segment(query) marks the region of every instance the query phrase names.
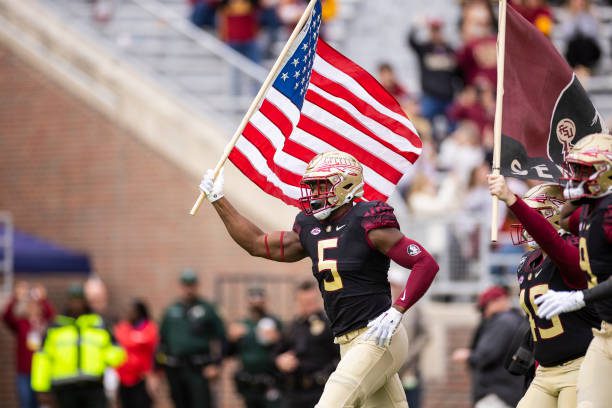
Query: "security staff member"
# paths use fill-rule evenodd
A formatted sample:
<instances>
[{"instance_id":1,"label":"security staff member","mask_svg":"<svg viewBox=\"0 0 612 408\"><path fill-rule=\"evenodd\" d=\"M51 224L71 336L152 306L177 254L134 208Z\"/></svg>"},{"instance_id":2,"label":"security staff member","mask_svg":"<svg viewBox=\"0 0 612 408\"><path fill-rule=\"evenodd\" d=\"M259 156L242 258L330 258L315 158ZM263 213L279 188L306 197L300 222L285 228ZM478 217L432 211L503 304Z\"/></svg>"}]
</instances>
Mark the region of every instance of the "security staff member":
<instances>
[{"instance_id":1,"label":"security staff member","mask_svg":"<svg viewBox=\"0 0 612 408\"><path fill-rule=\"evenodd\" d=\"M204 408L212 406L209 382L218 377L222 345L225 341L224 326L215 309L212 305L198 296L198 279L196 273L192 270L188 269L183 271L180 278L181 290L181 298L165 310L160 327L160 352L158 358L158 362L165 367L166 376L170 389L172 399L176 408Z\"/></svg>"},{"instance_id":2,"label":"security staff member","mask_svg":"<svg viewBox=\"0 0 612 408\"><path fill-rule=\"evenodd\" d=\"M322 309L318 289L314 282L308 281L299 285L296 291L297 316L291 324L283 341L275 361L277 367L283 374L283 381L282 408L311 408L316 405L323 391L325 383L331 373L335 370L340 358L338 346L333 343L333 335L327 318Z\"/></svg>"},{"instance_id":3,"label":"security staff member","mask_svg":"<svg viewBox=\"0 0 612 408\"><path fill-rule=\"evenodd\" d=\"M32 388L37 392L52 392L60 408L105 408L107 404L102 381L105 369L109 367L115 367L122 363L125 358L125 351L114 344L113 339L100 316L91 312L85 299L82 285L74 284L69 288L69 300L67 310L62 315L58 315L54 322L47 330L42 349L34 355L32 365Z\"/></svg>"},{"instance_id":4,"label":"security staff member","mask_svg":"<svg viewBox=\"0 0 612 408\"><path fill-rule=\"evenodd\" d=\"M274 365L274 351L278 344L281 334L281 325L279 319L267 312L265 292L263 288L258 286L248 288L247 297L249 315L239 322L232 323L228 329L229 347L230 354L236 355L240 362L240 367L234 375L237 390L243 399L247 408L278 408L280 400L280 393L277 386L278 372Z\"/></svg>"}]
</instances>

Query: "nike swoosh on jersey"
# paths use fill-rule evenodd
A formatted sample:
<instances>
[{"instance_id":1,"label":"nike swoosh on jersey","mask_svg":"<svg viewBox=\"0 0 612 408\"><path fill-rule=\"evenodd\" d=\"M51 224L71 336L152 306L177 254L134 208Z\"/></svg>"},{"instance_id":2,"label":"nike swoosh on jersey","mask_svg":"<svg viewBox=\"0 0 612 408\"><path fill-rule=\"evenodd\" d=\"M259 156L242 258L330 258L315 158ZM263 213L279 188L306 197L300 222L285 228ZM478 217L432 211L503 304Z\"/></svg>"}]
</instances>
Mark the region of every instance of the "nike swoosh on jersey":
<instances>
[{"instance_id":1,"label":"nike swoosh on jersey","mask_svg":"<svg viewBox=\"0 0 612 408\"><path fill-rule=\"evenodd\" d=\"M336 226L336 231L338 231L345 227L346 225L345 223L344 225L338 226Z\"/></svg>"}]
</instances>

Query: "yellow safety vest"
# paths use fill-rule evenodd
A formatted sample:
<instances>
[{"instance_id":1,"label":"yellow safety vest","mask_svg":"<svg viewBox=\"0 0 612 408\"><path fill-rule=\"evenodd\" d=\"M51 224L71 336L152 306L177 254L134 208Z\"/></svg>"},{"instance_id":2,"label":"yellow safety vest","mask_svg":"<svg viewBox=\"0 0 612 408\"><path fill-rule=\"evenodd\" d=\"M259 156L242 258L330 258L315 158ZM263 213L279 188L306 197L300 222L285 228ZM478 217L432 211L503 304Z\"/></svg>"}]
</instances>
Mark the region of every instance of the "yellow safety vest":
<instances>
[{"instance_id":1,"label":"yellow safety vest","mask_svg":"<svg viewBox=\"0 0 612 408\"><path fill-rule=\"evenodd\" d=\"M112 343L111 335L105 327L102 318L96 314L84 314L75 319L67 316L58 316L53 325L48 328L42 349L34 354L32 362L31 384L33 389L38 392L50 391L52 385L70 384L83 381L101 380L106 368L119 366L125 359L125 351Z\"/></svg>"}]
</instances>

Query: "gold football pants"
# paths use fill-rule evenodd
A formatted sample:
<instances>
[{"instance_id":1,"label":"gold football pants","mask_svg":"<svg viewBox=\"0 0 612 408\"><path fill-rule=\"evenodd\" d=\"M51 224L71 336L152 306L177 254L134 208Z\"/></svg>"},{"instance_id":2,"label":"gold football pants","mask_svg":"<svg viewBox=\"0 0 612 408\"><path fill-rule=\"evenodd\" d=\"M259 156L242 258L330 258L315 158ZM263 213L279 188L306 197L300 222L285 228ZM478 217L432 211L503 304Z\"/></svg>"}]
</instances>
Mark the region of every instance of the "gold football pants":
<instances>
[{"instance_id":1,"label":"gold football pants","mask_svg":"<svg viewBox=\"0 0 612 408\"><path fill-rule=\"evenodd\" d=\"M536 371L535 377L527 391L517 406L517 408L572 408L576 407L576 390L579 372L584 356L557 366L549 367L539 366Z\"/></svg>"},{"instance_id":2,"label":"gold football pants","mask_svg":"<svg viewBox=\"0 0 612 408\"><path fill-rule=\"evenodd\" d=\"M578 408L608 408L612 407L612 323L603 321L601 325L601 330L593 329L594 337L588 349L578 377Z\"/></svg>"},{"instance_id":3,"label":"gold football pants","mask_svg":"<svg viewBox=\"0 0 612 408\"><path fill-rule=\"evenodd\" d=\"M331 375L326 384L322 396L315 408L408 408L404 390L397 372L407 358L408 344L408 339L404 328L401 324L393 336L389 347L379 347L372 341L364 341L365 328L359 329L342 336L336 337L335 342L340 345L341 359L336 369Z\"/></svg>"}]
</instances>

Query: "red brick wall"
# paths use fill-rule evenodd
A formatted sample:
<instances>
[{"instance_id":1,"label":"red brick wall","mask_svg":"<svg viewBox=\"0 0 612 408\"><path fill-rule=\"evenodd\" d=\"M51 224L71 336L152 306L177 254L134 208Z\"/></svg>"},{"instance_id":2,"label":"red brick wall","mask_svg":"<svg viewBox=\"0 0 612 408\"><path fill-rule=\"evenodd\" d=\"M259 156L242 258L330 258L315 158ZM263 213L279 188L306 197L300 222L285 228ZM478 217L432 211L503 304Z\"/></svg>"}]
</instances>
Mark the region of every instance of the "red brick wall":
<instances>
[{"instance_id":1,"label":"red brick wall","mask_svg":"<svg viewBox=\"0 0 612 408\"><path fill-rule=\"evenodd\" d=\"M188 216L187 212L197 195L197 179L190 176L147 146L50 80L42 73L28 66L5 48L0 48L0 192L0 209L12 211L16 227L69 247L86 251L92 255L95 270L109 286L111 304L116 313L132 297L145 297L156 314L176 296L176 277L182 267L195 267L201 273L203 294L213 297L212 284L216 274L257 271L269 274L288 270L287 266L253 258L237 247L229 238L221 222L208 205L204 205L197 218ZM4 407L11 390L4 381L9 366L2 363L0 398ZM309 269L307 262L290 266L293 274L307 277ZM6 348L0 350L3 363L8 359ZM3 345L8 336L2 331Z\"/></svg>"},{"instance_id":2,"label":"red brick wall","mask_svg":"<svg viewBox=\"0 0 612 408\"><path fill-rule=\"evenodd\" d=\"M195 219L186 214L196 196L197 179L193 178L142 143L135 137L67 92L40 72L28 66L4 48L0 47L0 186L0 209L11 211L17 228L91 254L95 270L109 286L113 311L118 313L131 297L147 298L156 316L176 294L176 275L186 265L201 271L203 294L214 298L213 285L217 276L255 271L269 275L289 270L296 279L308 278L309 266L307 262L286 266L252 258L231 242L220 221L206 204ZM427 385L428 407L466 407L467 372L452 368L448 383ZM3 328L0 332L0 399L4 408L16 407L12 383L12 340ZM61 290L73 278L48 278L53 298L61 305ZM466 333L451 336L449 349L465 344ZM231 396L224 395L225 407L239 406Z\"/></svg>"}]
</instances>

